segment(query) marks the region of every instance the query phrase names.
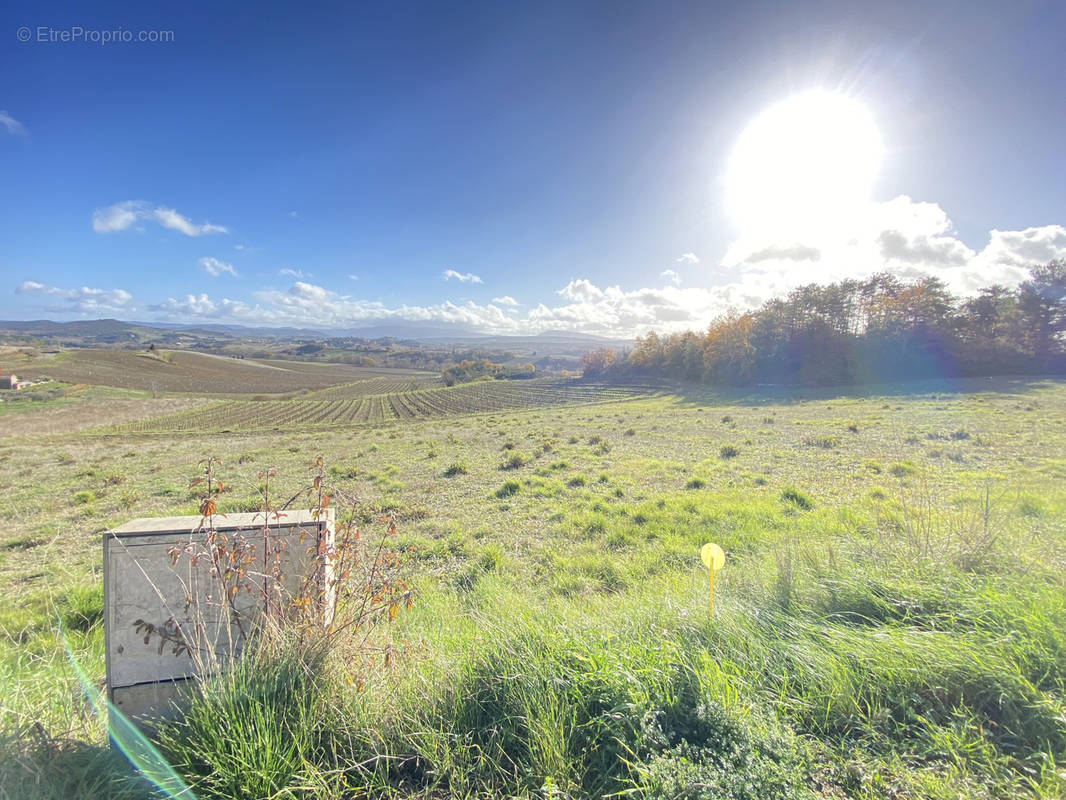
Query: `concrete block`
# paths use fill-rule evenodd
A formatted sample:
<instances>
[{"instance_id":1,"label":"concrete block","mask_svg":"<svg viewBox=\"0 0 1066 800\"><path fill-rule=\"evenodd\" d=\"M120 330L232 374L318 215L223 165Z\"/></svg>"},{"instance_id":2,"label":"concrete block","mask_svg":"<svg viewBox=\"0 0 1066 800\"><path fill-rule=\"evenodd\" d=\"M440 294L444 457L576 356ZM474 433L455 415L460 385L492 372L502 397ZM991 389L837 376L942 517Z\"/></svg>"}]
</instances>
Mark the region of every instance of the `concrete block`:
<instances>
[{"instance_id":1,"label":"concrete block","mask_svg":"<svg viewBox=\"0 0 1066 800\"><path fill-rule=\"evenodd\" d=\"M209 577L209 565L204 562L194 566L185 554L174 565L168 551L183 541L202 541L205 533L197 531L203 519L198 516L135 519L104 534L104 617L108 697L118 709L138 723L166 715L185 682L212 670L212 666L240 653L242 644L240 632L219 607L218 584ZM332 510L325 511L318 520L307 510L285 512L280 519L269 521L270 543L285 542L280 554L283 598L295 597L318 563L317 546L320 541L332 549L334 531ZM245 538L254 557L249 580L255 586L262 585L262 560L265 544L263 513L242 513L214 516L214 530L231 540L236 534ZM262 612L262 594L241 591L232 598L241 617L252 620ZM178 625L188 638L201 645L193 656L177 645L182 641ZM136 629L140 620L159 630L145 641L144 628ZM327 585L333 586L327 570Z\"/></svg>"}]
</instances>

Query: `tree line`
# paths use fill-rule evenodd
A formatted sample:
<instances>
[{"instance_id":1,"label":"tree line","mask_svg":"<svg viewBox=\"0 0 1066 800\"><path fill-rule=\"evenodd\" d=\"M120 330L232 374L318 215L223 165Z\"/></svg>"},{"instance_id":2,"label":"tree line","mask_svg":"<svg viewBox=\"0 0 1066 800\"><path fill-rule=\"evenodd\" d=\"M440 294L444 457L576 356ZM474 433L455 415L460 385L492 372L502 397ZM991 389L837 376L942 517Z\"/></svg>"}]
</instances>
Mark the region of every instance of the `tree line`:
<instances>
[{"instance_id":1,"label":"tree line","mask_svg":"<svg viewBox=\"0 0 1066 800\"><path fill-rule=\"evenodd\" d=\"M605 347L585 354L581 361L585 376L658 376L728 385L777 384L826 385L934 377L1066 373L1066 259L1057 259L1029 270L1029 277L1015 288L996 284L965 298L953 295L939 279L928 277L907 281L883 271L865 280L847 280L827 285L812 284L795 289L786 298L770 300L756 310L743 313L732 311L714 320L705 332L651 333L637 339L634 349L618 353Z\"/></svg>"}]
</instances>

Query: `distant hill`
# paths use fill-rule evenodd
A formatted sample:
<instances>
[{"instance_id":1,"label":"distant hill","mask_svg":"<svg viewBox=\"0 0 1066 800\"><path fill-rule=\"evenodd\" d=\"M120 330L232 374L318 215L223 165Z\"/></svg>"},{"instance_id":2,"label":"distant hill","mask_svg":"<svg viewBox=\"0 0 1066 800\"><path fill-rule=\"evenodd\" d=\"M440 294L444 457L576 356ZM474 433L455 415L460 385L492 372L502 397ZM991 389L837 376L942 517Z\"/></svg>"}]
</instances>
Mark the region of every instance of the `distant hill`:
<instances>
[{"instance_id":1,"label":"distant hill","mask_svg":"<svg viewBox=\"0 0 1066 800\"><path fill-rule=\"evenodd\" d=\"M16 321L0 321L0 330L36 336L61 336L65 335L82 336L119 335L132 334L135 327L143 327L136 323L129 323L114 319L93 320L64 322L56 322L48 320Z\"/></svg>"},{"instance_id":2,"label":"distant hill","mask_svg":"<svg viewBox=\"0 0 1066 800\"><path fill-rule=\"evenodd\" d=\"M414 322L385 323L361 328L323 330L287 327L257 327L232 324L188 324L101 319L67 322L44 320L20 321L0 321L0 333L80 342L85 345L153 342L185 346L180 340L183 335L220 342L248 339L324 340L330 338L353 337L371 340L385 338L413 341L453 348L493 350L543 355L556 354L579 354L590 349L603 346L619 349L631 346L631 341L606 338L585 333L555 330L527 336L493 335L474 332L459 326Z\"/></svg>"}]
</instances>

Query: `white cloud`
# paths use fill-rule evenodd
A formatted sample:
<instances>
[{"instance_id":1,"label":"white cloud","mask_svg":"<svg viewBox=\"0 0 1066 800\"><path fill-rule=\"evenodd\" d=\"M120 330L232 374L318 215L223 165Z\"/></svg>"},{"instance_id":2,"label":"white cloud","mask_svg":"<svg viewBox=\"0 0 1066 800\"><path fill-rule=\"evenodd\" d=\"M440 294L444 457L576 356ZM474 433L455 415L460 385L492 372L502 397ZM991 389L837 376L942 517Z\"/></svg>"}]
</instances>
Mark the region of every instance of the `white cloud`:
<instances>
[{"instance_id":1,"label":"white cloud","mask_svg":"<svg viewBox=\"0 0 1066 800\"><path fill-rule=\"evenodd\" d=\"M204 257L199 259L199 263L207 273L213 277L217 277L224 273L228 273L233 277L238 277L238 274L232 265L212 257Z\"/></svg>"},{"instance_id":2,"label":"white cloud","mask_svg":"<svg viewBox=\"0 0 1066 800\"><path fill-rule=\"evenodd\" d=\"M677 263L692 264L696 264L700 263L700 258L694 253L688 252L683 254L677 259Z\"/></svg>"},{"instance_id":3,"label":"white cloud","mask_svg":"<svg viewBox=\"0 0 1066 800\"><path fill-rule=\"evenodd\" d=\"M47 285L27 279L17 286L15 291L19 294L35 294L53 297L63 302L56 304L45 306L46 310L60 312L74 312L88 314L110 313L133 310L133 297L128 291L121 289L112 289L108 290L86 287L67 289Z\"/></svg>"},{"instance_id":4,"label":"white cloud","mask_svg":"<svg viewBox=\"0 0 1066 800\"><path fill-rule=\"evenodd\" d=\"M483 283L482 279L478 276L472 273L461 273L453 269L448 269L443 272L443 276L445 280L450 280L454 279L466 283Z\"/></svg>"},{"instance_id":5,"label":"white cloud","mask_svg":"<svg viewBox=\"0 0 1066 800\"><path fill-rule=\"evenodd\" d=\"M748 256L744 262L748 264L754 264L765 261L779 260L802 261L819 261L821 254L818 248L797 244L785 247L771 245Z\"/></svg>"},{"instance_id":6,"label":"white cloud","mask_svg":"<svg viewBox=\"0 0 1066 800\"><path fill-rule=\"evenodd\" d=\"M359 280L359 276L355 274L348 274L348 279L353 281L357 281Z\"/></svg>"},{"instance_id":7,"label":"white cloud","mask_svg":"<svg viewBox=\"0 0 1066 800\"><path fill-rule=\"evenodd\" d=\"M570 300L580 302L594 302L600 299L604 296L604 292L586 279L571 280L571 281L556 293Z\"/></svg>"},{"instance_id":8,"label":"white cloud","mask_svg":"<svg viewBox=\"0 0 1066 800\"><path fill-rule=\"evenodd\" d=\"M300 279L312 277L310 273L304 273L303 271L289 268L283 268L278 270L278 276L285 276Z\"/></svg>"},{"instance_id":9,"label":"white cloud","mask_svg":"<svg viewBox=\"0 0 1066 800\"><path fill-rule=\"evenodd\" d=\"M906 196L862 210L843 231L815 236L767 235L734 241L713 271L718 285L707 287L681 287L678 270L665 270L659 275L667 284L659 288L597 285L587 278L573 278L556 292L555 300L525 308L509 295L497 296L489 304L444 302L431 305L389 305L309 282L296 269L286 273L298 278L287 290L260 290L250 300L214 299L203 293L168 299L151 309L162 317L321 328L342 328L379 321L402 320L453 324L486 333L531 334L558 328L615 337L629 337L650 331L700 330L730 308L748 310L804 284L857 279L885 270L908 279L930 274L944 280L954 292L969 293L996 282L1014 285L1025 278L1029 267L1066 255L1066 226L1050 225L1015 231L993 230L983 248L972 248L960 239L947 215L937 204L916 202ZM449 270L444 278L470 284L478 277ZM98 290L84 289L77 296L87 302L100 302ZM20 291L61 292L28 281Z\"/></svg>"},{"instance_id":10,"label":"white cloud","mask_svg":"<svg viewBox=\"0 0 1066 800\"><path fill-rule=\"evenodd\" d=\"M0 110L0 123L6 130L10 134L23 136L28 135L25 126L6 111Z\"/></svg>"},{"instance_id":11,"label":"white cloud","mask_svg":"<svg viewBox=\"0 0 1066 800\"><path fill-rule=\"evenodd\" d=\"M936 204L901 196L857 210L849 224L830 234L825 232L796 240L794 233L777 240L771 235L743 238L731 243L722 261L726 277L734 278L726 287L735 295L751 298L755 304L804 284L864 278L876 272L887 271L909 280L927 275L943 280L953 292L967 295L996 282L1014 286L1026 277L1029 267L1066 255L1066 229L1061 225L1050 225L1018 231L991 230L987 246L977 251L960 239L945 211Z\"/></svg>"},{"instance_id":12,"label":"white cloud","mask_svg":"<svg viewBox=\"0 0 1066 800\"><path fill-rule=\"evenodd\" d=\"M192 237L214 233L228 233L227 228L210 223L195 224L172 208L154 207L142 201L124 201L105 208L98 209L93 213L92 222L94 230L99 233L110 233L125 230L142 221L153 221L166 228L171 229Z\"/></svg>"},{"instance_id":13,"label":"white cloud","mask_svg":"<svg viewBox=\"0 0 1066 800\"><path fill-rule=\"evenodd\" d=\"M211 300L206 292L197 295L189 294L180 299L170 298L160 304L151 306L151 310L162 313L170 319L185 320L196 317L245 322L254 324L269 321L269 310L253 307L242 301L226 299L216 302Z\"/></svg>"}]
</instances>

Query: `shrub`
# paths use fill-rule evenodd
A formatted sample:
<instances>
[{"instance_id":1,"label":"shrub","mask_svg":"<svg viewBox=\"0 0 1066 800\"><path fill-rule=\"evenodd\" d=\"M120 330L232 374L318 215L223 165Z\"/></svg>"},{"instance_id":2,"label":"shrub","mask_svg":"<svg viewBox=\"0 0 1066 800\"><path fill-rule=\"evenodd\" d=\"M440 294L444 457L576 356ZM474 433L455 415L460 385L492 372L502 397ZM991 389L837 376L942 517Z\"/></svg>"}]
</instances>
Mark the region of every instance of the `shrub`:
<instances>
[{"instance_id":1,"label":"shrub","mask_svg":"<svg viewBox=\"0 0 1066 800\"><path fill-rule=\"evenodd\" d=\"M915 475L918 471L917 466L907 460L902 462L897 462L890 466L889 473L895 477L902 478Z\"/></svg>"},{"instance_id":2,"label":"shrub","mask_svg":"<svg viewBox=\"0 0 1066 800\"><path fill-rule=\"evenodd\" d=\"M567 483L568 486L574 488L583 487L586 485L587 481L584 475L575 475L568 480Z\"/></svg>"},{"instance_id":3,"label":"shrub","mask_svg":"<svg viewBox=\"0 0 1066 800\"><path fill-rule=\"evenodd\" d=\"M706 482L704 479L696 477L691 479L686 483L685 488L688 489L702 489L706 487Z\"/></svg>"},{"instance_id":4,"label":"shrub","mask_svg":"<svg viewBox=\"0 0 1066 800\"><path fill-rule=\"evenodd\" d=\"M91 491L85 490L77 492L73 496L74 502L79 505L86 505L96 501L97 497L95 493Z\"/></svg>"},{"instance_id":5,"label":"shrub","mask_svg":"<svg viewBox=\"0 0 1066 800\"><path fill-rule=\"evenodd\" d=\"M444 477L453 477L467 474L467 469L464 463L461 462L457 462L450 465L443 473Z\"/></svg>"},{"instance_id":6,"label":"shrub","mask_svg":"<svg viewBox=\"0 0 1066 800\"><path fill-rule=\"evenodd\" d=\"M781 499L786 502L802 510L811 510L814 504L810 497L800 490L792 487L787 487L781 493Z\"/></svg>"},{"instance_id":7,"label":"shrub","mask_svg":"<svg viewBox=\"0 0 1066 800\"><path fill-rule=\"evenodd\" d=\"M837 437L829 435L813 435L804 438L804 445L826 449L831 449L835 447L840 443Z\"/></svg>"},{"instance_id":8,"label":"shrub","mask_svg":"<svg viewBox=\"0 0 1066 800\"><path fill-rule=\"evenodd\" d=\"M363 471L354 465L337 464L330 466L328 471L330 476L336 480L346 479L350 480L359 477Z\"/></svg>"},{"instance_id":9,"label":"shrub","mask_svg":"<svg viewBox=\"0 0 1066 800\"><path fill-rule=\"evenodd\" d=\"M521 485L518 480L506 480L496 492L496 497L501 498L511 497L520 491Z\"/></svg>"},{"instance_id":10,"label":"shrub","mask_svg":"<svg viewBox=\"0 0 1066 800\"><path fill-rule=\"evenodd\" d=\"M720 457L723 459L729 459L734 458L740 455L740 449L733 445L725 445L720 448Z\"/></svg>"},{"instance_id":11,"label":"shrub","mask_svg":"<svg viewBox=\"0 0 1066 800\"><path fill-rule=\"evenodd\" d=\"M510 453L499 469L506 470L510 470L519 468L529 463L529 457L520 451L515 450Z\"/></svg>"}]
</instances>

